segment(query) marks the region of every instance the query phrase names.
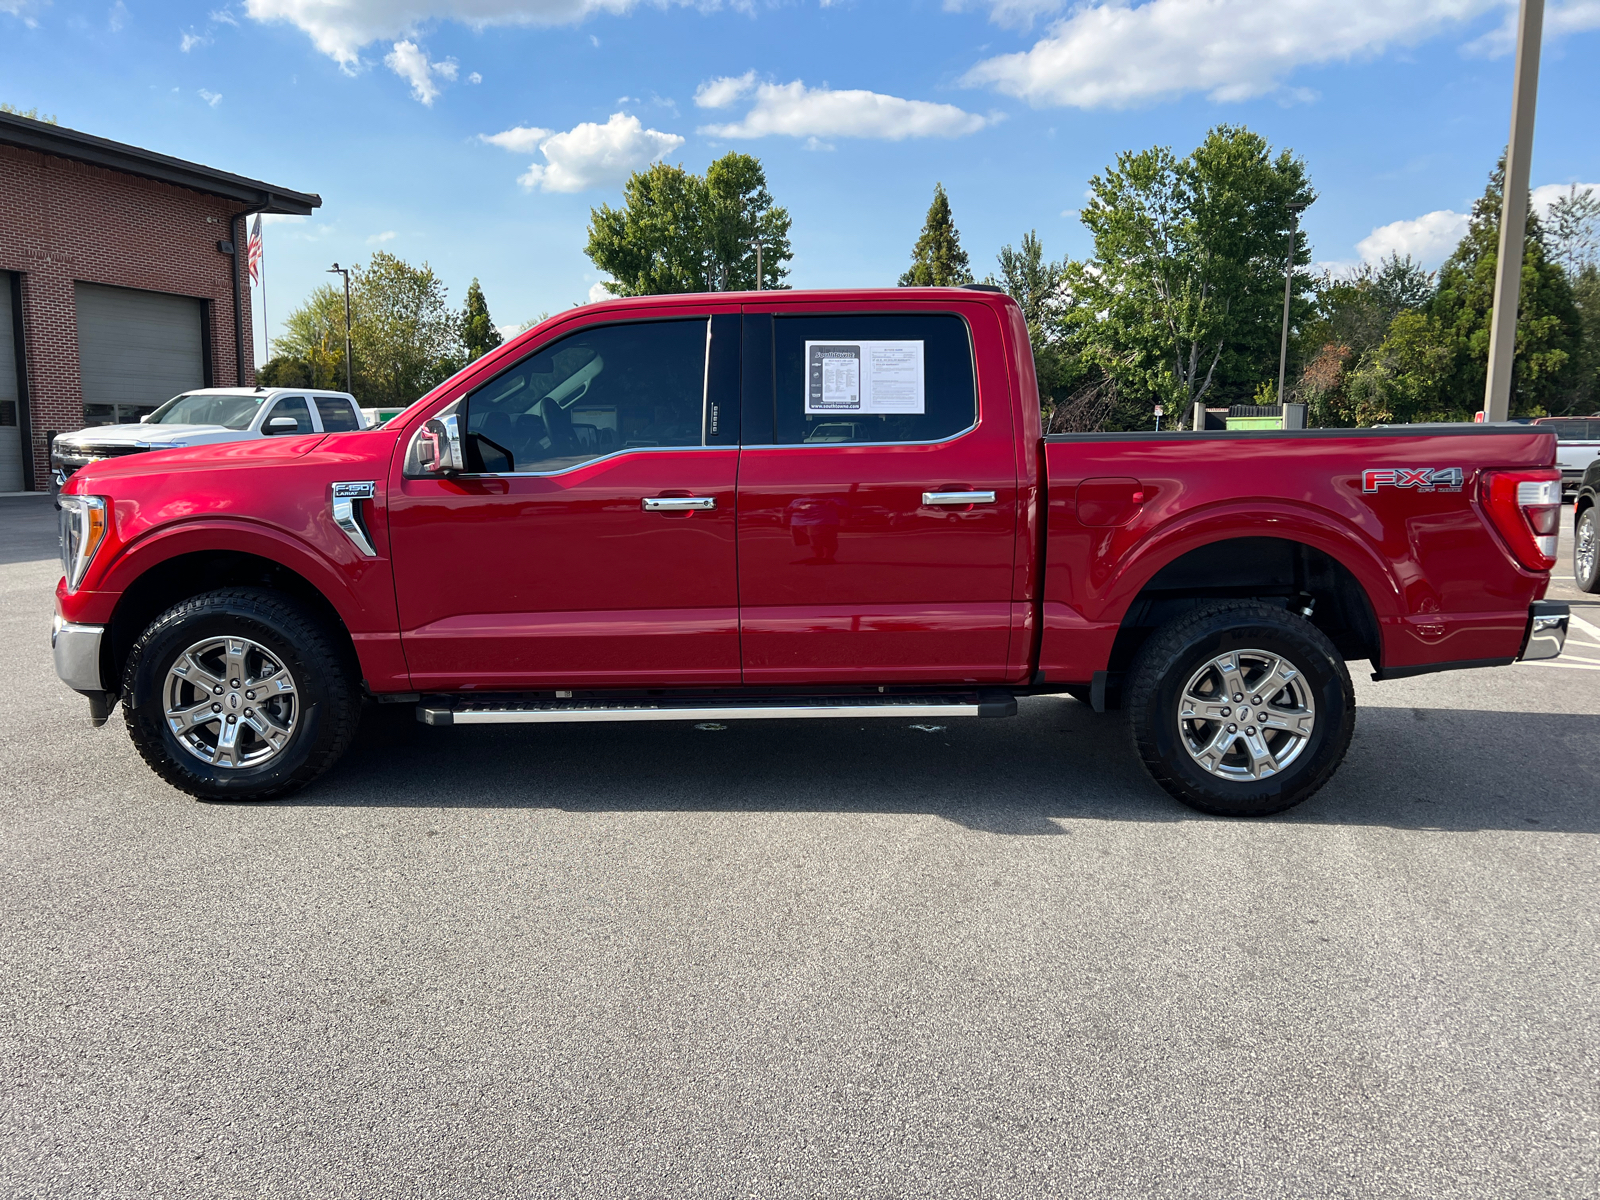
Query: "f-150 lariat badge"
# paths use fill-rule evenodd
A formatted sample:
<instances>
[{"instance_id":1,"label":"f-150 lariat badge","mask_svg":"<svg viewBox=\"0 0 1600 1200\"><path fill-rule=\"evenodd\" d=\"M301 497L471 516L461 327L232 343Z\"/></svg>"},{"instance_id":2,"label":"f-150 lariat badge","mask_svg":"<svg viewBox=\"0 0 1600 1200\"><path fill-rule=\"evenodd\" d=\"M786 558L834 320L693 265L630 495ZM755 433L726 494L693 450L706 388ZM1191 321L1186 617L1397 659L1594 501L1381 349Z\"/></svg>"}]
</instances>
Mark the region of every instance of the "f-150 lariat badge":
<instances>
[{"instance_id":1,"label":"f-150 lariat badge","mask_svg":"<svg viewBox=\"0 0 1600 1200\"><path fill-rule=\"evenodd\" d=\"M1375 493L1386 487L1416 490L1422 492L1458 492L1462 490L1464 475L1460 467L1438 468L1394 467L1390 468L1369 468L1362 472L1362 490L1367 493Z\"/></svg>"}]
</instances>

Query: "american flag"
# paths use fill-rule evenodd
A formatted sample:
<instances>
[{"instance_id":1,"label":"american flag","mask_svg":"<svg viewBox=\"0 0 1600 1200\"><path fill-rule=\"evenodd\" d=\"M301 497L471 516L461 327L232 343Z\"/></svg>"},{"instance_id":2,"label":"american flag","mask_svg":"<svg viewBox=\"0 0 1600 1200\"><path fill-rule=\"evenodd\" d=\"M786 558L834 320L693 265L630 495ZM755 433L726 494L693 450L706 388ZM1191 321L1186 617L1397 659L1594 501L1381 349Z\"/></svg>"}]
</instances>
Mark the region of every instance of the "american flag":
<instances>
[{"instance_id":1,"label":"american flag","mask_svg":"<svg viewBox=\"0 0 1600 1200\"><path fill-rule=\"evenodd\" d=\"M262 253L261 217L257 215L251 229L247 247L247 260L250 279L253 284L258 282L258 274Z\"/></svg>"}]
</instances>

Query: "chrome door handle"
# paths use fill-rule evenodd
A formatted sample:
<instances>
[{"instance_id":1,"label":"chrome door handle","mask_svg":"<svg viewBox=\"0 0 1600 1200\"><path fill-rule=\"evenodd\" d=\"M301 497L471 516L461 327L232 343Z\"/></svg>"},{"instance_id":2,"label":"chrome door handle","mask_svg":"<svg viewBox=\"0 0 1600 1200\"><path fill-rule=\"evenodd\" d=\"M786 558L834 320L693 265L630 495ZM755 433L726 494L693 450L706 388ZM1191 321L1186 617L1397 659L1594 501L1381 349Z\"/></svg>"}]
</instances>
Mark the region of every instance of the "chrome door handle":
<instances>
[{"instance_id":1,"label":"chrome door handle","mask_svg":"<svg viewBox=\"0 0 1600 1200\"><path fill-rule=\"evenodd\" d=\"M715 509L716 501L714 497L651 497L642 499L642 510L649 512L678 512Z\"/></svg>"},{"instance_id":2,"label":"chrome door handle","mask_svg":"<svg viewBox=\"0 0 1600 1200\"><path fill-rule=\"evenodd\" d=\"M953 491L949 492L923 492L922 503L926 506L957 506L977 504L992 504L996 502L996 493L992 491Z\"/></svg>"}]
</instances>

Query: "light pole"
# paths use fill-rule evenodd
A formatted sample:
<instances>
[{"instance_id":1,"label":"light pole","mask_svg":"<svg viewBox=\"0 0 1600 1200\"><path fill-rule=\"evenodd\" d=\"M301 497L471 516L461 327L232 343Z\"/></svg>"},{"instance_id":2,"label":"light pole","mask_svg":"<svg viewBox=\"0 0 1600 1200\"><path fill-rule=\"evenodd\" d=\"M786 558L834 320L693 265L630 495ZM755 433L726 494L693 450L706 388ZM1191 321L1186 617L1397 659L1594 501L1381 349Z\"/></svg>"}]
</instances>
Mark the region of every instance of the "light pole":
<instances>
[{"instance_id":1,"label":"light pole","mask_svg":"<svg viewBox=\"0 0 1600 1200\"><path fill-rule=\"evenodd\" d=\"M345 331L345 359L347 392L353 396L353 386L351 362L349 269L341 268L336 261L327 273L338 273L342 275L344 287Z\"/></svg>"},{"instance_id":2,"label":"light pole","mask_svg":"<svg viewBox=\"0 0 1600 1200\"><path fill-rule=\"evenodd\" d=\"M754 239L749 244L755 249L757 270L756 281L756 286L755 290L762 290L762 284L763 280L762 271L762 257L763 245L760 239Z\"/></svg>"},{"instance_id":3,"label":"light pole","mask_svg":"<svg viewBox=\"0 0 1600 1200\"><path fill-rule=\"evenodd\" d=\"M1521 273L1523 258L1543 16L1544 0L1522 0L1519 21L1510 136L1505 165L1484 410L1485 421L1507 421L1509 413Z\"/></svg>"},{"instance_id":4,"label":"light pole","mask_svg":"<svg viewBox=\"0 0 1600 1200\"><path fill-rule=\"evenodd\" d=\"M1286 360L1291 308L1293 268L1298 236L1298 222L1301 214L1311 201L1291 202L1288 207L1293 217L1289 251L1286 263L1285 293L1280 348L1280 361L1278 377L1277 397L1280 408L1285 404L1285 394Z\"/></svg>"}]
</instances>

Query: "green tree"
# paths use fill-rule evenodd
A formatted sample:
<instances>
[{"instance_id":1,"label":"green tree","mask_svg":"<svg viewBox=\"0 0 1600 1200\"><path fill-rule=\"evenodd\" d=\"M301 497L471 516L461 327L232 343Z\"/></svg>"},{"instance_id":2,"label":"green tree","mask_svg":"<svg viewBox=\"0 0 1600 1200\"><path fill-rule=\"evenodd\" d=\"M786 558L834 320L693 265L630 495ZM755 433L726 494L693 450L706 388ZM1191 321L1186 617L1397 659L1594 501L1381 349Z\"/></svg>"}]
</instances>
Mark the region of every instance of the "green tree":
<instances>
[{"instance_id":1,"label":"green tree","mask_svg":"<svg viewBox=\"0 0 1600 1200\"><path fill-rule=\"evenodd\" d=\"M501 344L503 338L493 323L478 279L474 277L468 288L461 319L462 339L468 361L475 360Z\"/></svg>"},{"instance_id":2,"label":"green tree","mask_svg":"<svg viewBox=\"0 0 1600 1200\"><path fill-rule=\"evenodd\" d=\"M1434 315L1409 308L1396 315L1380 345L1367 351L1345 381L1343 402L1335 402L1333 424L1363 426L1384 423L1409 423L1453 418L1445 389L1451 377L1454 355L1448 335Z\"/></svg>"},{"instance_id":3,"label":"green tree","mask_svg":"<svg viewBox=\"0 0 1600 1200\"><path fill-rule=\"evenodd\" d=\"M974 281L967 254L961 247L958 232L954 224L948 197L941 183L936 183L933 199L927 213L924 226L912 252L912 267L900 277L899 286L954 286Z\"/></svg>"},{"instance_id":4,"label":"green tree","mask_svg":"<svg viewBox=\"0 0 1600 1200\"><path fill-rule=\"evenodd\" d=\"M360 356L361 401L368 406L407 405L457 370L465 358L460 319L447 306L447 289L425 261L419 269L386 252L376 251L366 267L352 270L353 344Z\"/></svg>"},{"instance_id":5,"label":"green tree","mask_svg":"<svg viewBox=\"0 0 1600 1200\"><path fill-rule=\"evenodd\" d=\"M999 279L991 275L985 282L1003 288L1018 304L1026 321L1034 356L1041 402L1050 406L1056 397L1077 382L1076 362L1069 357L1061 337L1061 316L1067 263L1047 260L1036 229L1022 236L1020 248L1005 244L998 253Z\"/></svg>"},{"instance_id":6,"label":"green tree","mask_svg":"<svg viewBox=\"0 0 1600 1200\"><path fill-rule=\"evenodd\" d=\"M1441 269L1434 311L1456 354L1448 390L1448 407L1457 419L1464 419L1483 406L1504 176L1503 157L1482 196L1474 204L1468 232ZM1571 386L1570 371L1578 347L1579 317L1566 274L1548 255L1540 219L1530 211L1524 240L1511 409L1513 415L1542 415Z\"/></svg>"},{"instance_id":7,"label":"green tree","mask_svg":"<svg viewBox=\"0 0 1600 1200\"><path fill-rule=\"evenodd\" d=\"M613 295L623 296L750 289L756 284L754 240L762 241L762 287L782 289L793 254L789 240L791 219L786 209L774 205L759 159L732 152L712 163L703 177L663 163L632 174L624 186L624 205L618 210L604 204L592 210L586 254L597 267L613 278L604 285Z\"/></svg>"},{"instance_id":8,"label":"green tree","mask_svg":"<svg viewBox=\"0 0 1600 1200\"><path fill-rule=\"evenodd\" d=\"M1192 153L1181 159L1164 147L1119 155L1116 165L1091 180L1091 196L1080 217L1094 236L1094 258L1070 266L1067 279L1073 302L1068 320L1073 340L1085 360L1118 382L1123 397L1113 423L1143 427L1152 399L1166 404L1176 423L1189 423L1192 404L1220 391L1248 398L1261 380L1276 374L1286 261L1303 268L1310 258L1304 233L1296 231L1291 205L1308 203L1314 198L1303 161L1286 150L1275 155L1262 137L1241 127L1217 126ZM1310 301L1297 295L1292 312L1298 320L1310 315ZM1310 277L1297 270L1299 292L1309 291Z\"/></svg>"},{"instance_id":9,"label":"green tree","mask_svg":"<svg viewBox=\"0 0 1600 1200\"><path fill-rule=\"evenodd\" d=\"M1565 196L1558 198L1549 210L1545 224L1550 254L1574 279L1587 266L1594 266L1600 258L1600 199L1590 187L1580 193L1574 183Z\"/></svg>"},{"instance_id":10,"label":"green tree","mask_svg":"<svg viewBox=\"0 0 1600 1200\"><path fill-rule=\"evenodd\" d=\"M342 289L326 284L316 288L302 305L290 313L279 336L274 339L275 356L261 368L257 378L264 386L299 386L337 390L344 390L344 297ZM358 367L356 383L361 383Z\"/></svg>"}]
</instances>

